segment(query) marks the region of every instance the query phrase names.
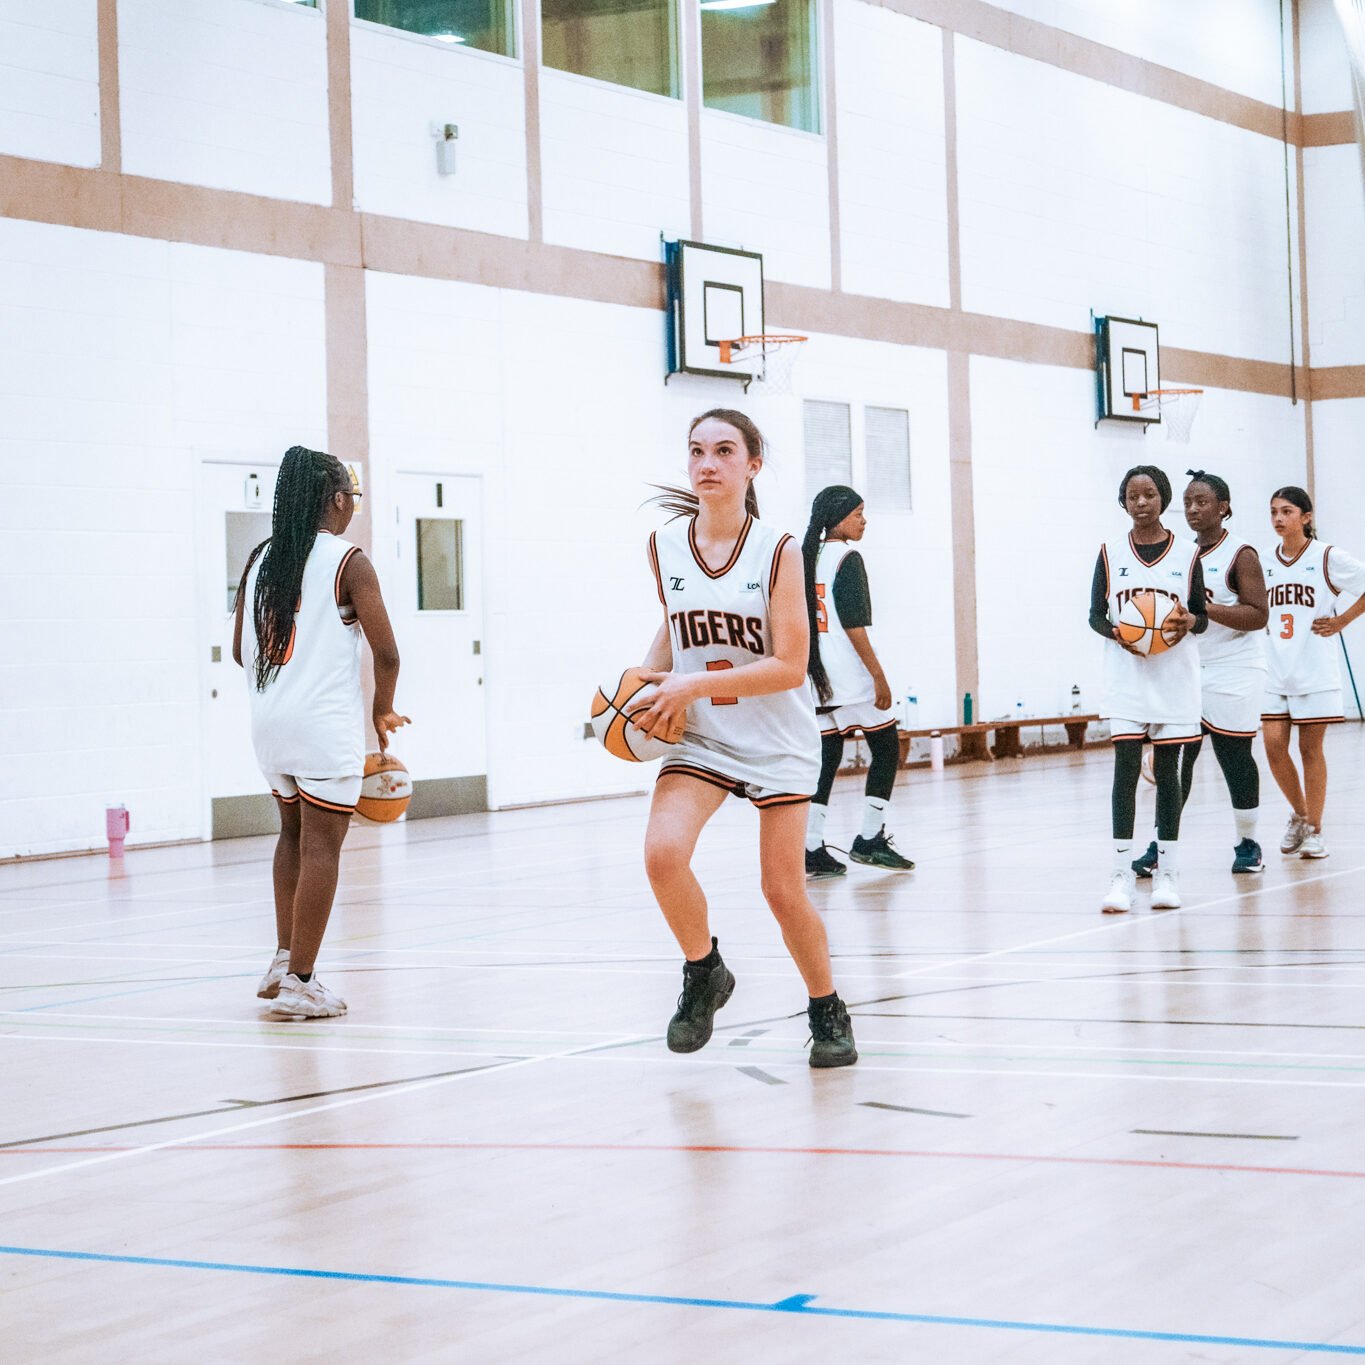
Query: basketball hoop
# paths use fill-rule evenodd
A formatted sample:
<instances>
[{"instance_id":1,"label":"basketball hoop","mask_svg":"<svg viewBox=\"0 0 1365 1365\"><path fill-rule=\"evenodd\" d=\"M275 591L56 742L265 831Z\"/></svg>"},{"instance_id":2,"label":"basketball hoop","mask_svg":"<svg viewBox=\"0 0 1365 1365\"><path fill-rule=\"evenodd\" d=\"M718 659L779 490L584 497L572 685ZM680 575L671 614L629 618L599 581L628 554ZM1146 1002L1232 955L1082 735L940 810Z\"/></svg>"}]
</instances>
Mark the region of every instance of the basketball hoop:
<instances>
[{"instance_id":1,"label":"basketball hoop","mask_svg":"<svg viewBox=\"0 0 1365 1365\"><path fill-rule=\"evenodd\" d=\"M1137 393L1132 395L1134 412L1157 412L1157 418L1166 429L1167 439L1181 443L1189 443L1191 431L1204 391L1198 388L1158 389L1145 394Z\"/></svg>"},{"instance_id":2,"label":"basketball hoop","mask_svg":"<svg viewBox=\"0 0 1365 1365\"><path fill-rule=\"evenodd\" d=\"M744 381L746 394L750 383L756 380L763 383L766 394L784 394L791 391L791 375L802 347L809 338L798 334L762 334L718 342L721 363L748 377Z\"/></svg>"}]
</instances>

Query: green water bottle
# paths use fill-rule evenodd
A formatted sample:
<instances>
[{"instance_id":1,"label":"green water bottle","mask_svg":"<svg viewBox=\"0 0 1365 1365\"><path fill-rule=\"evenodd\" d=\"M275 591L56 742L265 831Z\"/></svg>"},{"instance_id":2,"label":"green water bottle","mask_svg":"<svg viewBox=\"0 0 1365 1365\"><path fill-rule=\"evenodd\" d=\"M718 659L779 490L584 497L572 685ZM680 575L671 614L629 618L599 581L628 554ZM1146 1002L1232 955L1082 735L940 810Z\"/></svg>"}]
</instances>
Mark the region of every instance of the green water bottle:
<instances>
[{"instance_id":1,"label":"green water bottle","mask_svg":"<svg viewBox=\"0 0 1365 1365\"><path fill-rule=\"evenodd\" d=\"M971 725L973 722L973 700L971 692L964 693L963 704L963 725Z\"/></svg>"}]
</instances>

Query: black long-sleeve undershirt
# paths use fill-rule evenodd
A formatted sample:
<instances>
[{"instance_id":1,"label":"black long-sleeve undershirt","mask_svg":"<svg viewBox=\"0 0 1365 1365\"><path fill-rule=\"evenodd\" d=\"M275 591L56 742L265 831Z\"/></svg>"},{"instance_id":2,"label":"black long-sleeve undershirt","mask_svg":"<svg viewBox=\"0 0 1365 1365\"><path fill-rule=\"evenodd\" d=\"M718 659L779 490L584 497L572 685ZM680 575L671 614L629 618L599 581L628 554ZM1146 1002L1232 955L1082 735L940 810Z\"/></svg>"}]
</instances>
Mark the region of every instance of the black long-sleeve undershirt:
<instances>
[{"instance_id":1,"label":"black long-sleeve undershirt","mask_svg":"<svg viewBox=\"0 0 1365 1365\"><path fill-rule=\"evenodd\" d=\"M1113 639L1113 625L1109 617L1108 586L1104 554L1101 550L1097 557L1092 583L1091 602L1089 617L1090 628L1107 639ZM1191 634L1202 634L1208 626L1205 586L1201 563L1197 558L1192 571L1187 609L1194 618ZM1170 544L1169 540L1152 544L1136 544L1132 547L1146 564L1154 563L1164 555Z\"/></svg>"}]
</instances>

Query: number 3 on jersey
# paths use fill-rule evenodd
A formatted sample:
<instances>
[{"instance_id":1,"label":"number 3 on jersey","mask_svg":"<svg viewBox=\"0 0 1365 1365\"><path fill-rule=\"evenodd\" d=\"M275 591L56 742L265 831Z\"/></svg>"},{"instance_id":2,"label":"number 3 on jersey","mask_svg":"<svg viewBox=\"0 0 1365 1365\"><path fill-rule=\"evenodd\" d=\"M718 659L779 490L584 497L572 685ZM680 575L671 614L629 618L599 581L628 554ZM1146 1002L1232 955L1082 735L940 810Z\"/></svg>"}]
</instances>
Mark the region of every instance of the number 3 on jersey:
<instances>
[{"instance_id":1,"label":"number 3 on jersey","mask_svg":"<svg viewBox=\"0 0 1365 1365\"><path fill-rule=\"evenodd\" d=\"M1280 633L1279 638L1286 640L1292 639L1294 635L1294 625L1295 619L1293 615L1289 613L1281 614L1281 624L1282 628Z\"/></svg>"},{"instance_id":2,"label":"number 3 on jersey","mask_svg":"<svg viewBox=\"0 0 1365 1365\"><path fill-rule=\"evenodd\" d=\"M707 671L719 671L731 669L734 665L727 660L714 660L707 663ZM713 706L738 704L738 697L711 696L710 701Z\"/></svg>"}]
</instances>

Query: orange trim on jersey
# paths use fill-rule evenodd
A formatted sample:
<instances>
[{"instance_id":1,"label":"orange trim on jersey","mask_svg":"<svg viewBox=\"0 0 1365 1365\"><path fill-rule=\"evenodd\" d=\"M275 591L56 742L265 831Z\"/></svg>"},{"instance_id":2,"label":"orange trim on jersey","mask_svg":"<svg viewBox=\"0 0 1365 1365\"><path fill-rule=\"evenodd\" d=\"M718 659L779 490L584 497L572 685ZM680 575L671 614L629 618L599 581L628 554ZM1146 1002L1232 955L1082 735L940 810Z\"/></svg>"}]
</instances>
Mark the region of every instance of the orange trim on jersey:
<instances>
[{"instance_id":1,"label":"orange trim on jersey","mask_svg":"<svg viewBox=\"0 0 1365 1365\"><path fill-rule=\"evenodd\" d=\"M1261 721L1272 720L1291 720L1291 715L1289 711L1269 713L1262 712L1261 717Z\"/></svg>"},{"instance_id":2,"label":"orange trim on jersey","mask_svg":"<svg viewBox=\"0 0 1365 1365\"><path fill-rule=\"evenodd\" d=\"M1138 732L1134 733L1127 733L1115 735L1111 734L1110 739L1110 743L1137 740L1146 742L1147 736L1146 732Z\"/></svg>"},{"instance_id":3,"label":"orange trim on jersey","mask_svg":"<svg viewBox=\"0 0 1365 1365\"><path fill-rule=\"evenodd\" d=\"M344 555L337 568L334 584L334 596L337 607L341 606L340 592L341 588L341 581L345 567L353 556L360 552L358 546L351 546Z\"/></svg>"},{"instance_id":4,"label":"orange trim on jersey","mask_svg":"<svg viewBox=\"0 0 1365 1365\"><path fill-rule=\"evenodd\" d=\"M651 532L648 543L648 553L650 562L656 581L656 587L661 605L667 609L667 605L662 587L661 574L658 560L656 538L658 532Z\"/></svg>"},{"instance_id":5,"label":"orange trim on jersey","mask_svg":"<svg viewBox=\"0 0 1365 1365\"><path fill-rule=\"evenodd\" d=\"M781 794L776 794L762 798L749 798L752 805L759 809L765 809L771 807L803 804L811 802L813 798L809 795Z\"/></svg>"},{"instance_id":6,"label":"orange trim on jersey","mask_svg":"<svg viewBox=\"0 0 1365 1365\"><path fill-rule=\"evenodd\" d=\"M1315 542L1313 538L1309 538L1299 552L1291 559L1286 560L1283 555L1280 547L1276 547L1275 552L1276 557L1284 567L1292 567Z\"/></svg>"},{"instance_id":7,"label":"orange trim on jersey","mask_svg":"<svg viewBox=\"0 0 1365 1365\"><path fill-rule=\"evenodd\" d=\"M1224 528L1222 533L1217 541L1206 548L1200 548L1198 554L1201 559L1206 555L1211 553L1220 547L1226 540L1230 533Z\"/></svg>"},{"instance_id":8,"label":"orange trim on jersey","mask_svg":"<svg viewBox=\"0 0 1365 1365\"><path fill-rule=\"evenodd\" d=\"M1325 724L1331 724L1344 723L1346 717L1340 716L1300 718L1290 717L1293 725Z\"/></svg>"},{"instance_id":9,"label":"orange trim on jersey","mask_svg":"<svg viewBox=\"0 0 1365 1365\"><path fill-rule=\"evenodd\" d=\"M308 793L300 786L299 793L303 800L314 807L334 812L351 814L355 813L356 805L343 805L324 801Z\"/></svg>"},{"instance_id":10,"label":"orange trim on jersey","mask_svg":"<svg viewBox=\"0 0 1365 1365\"><path fill-rule=\"evenodd\" d=\"M1189 736L1157 739L1150 740L1154 746L1165 746L1191 744L1202 741L1202 733Z\"/></svg>"},{"instance_id":11,"label":"orange trim on jersey","mask_svg":"<svg viewBox=\"0 0 1365 1365\"><path fill-rule=\"evenodd\" d=\"M1166 532L1169 538L1165 549L1155 560L1148 562L1138 552L1136 544L1133 540L1133 532L1130 531L1128 537L1129 544L1135 558L1143 565L1148 568L1153 568L1163 560L1170 551L1174 544L1176 539L1173 532Z\"/></svg>"},{"instance_id":12,"label":"orange trim on jersey","mask_svg":"<svg viewBox=\"0 0 1365 1365\"><path fill-rule=\"evenodd\" d=\"M726 776L698 766L678 763L664 765L656 778L656 783L669 774L687 776L724 790L733 795L740 795L740 784Z\"/></svg>"},{"instance_id":13,"label":"orange trim on jersey","mask_svg":"<svg viewBox=\"0 0 1365 1365\"><path fill-rule=\"evenodd\" d=\"M1208 733L1227 737L1248 738L1254 738L1257 732L1253 731L1247 732L1231 731L1214 726L1205 719L1201 719L1201 724Z\"/></svg>"},{"instance_id":14,"label":"orange trim on jersey","mask_svg":"<svg viewBox=\"0 0 1365 1365\"><path fill-rule=\"evenodd\" d=\"M1333 547L1329 545L1324 548L1323 559L1323 572L1324 580L1334 596L1340 596L1340 591L1336 587L1331 580L1329 568L1329 562L1330 552Z\"/></svg>"},{"instance_id":15,"label":"orange trim on jersey","mask_svg":"<svg viewBox=\"0 0 1365 1365\"><path fill-rule=\"evenodd\" d=\"M770 599L775 588L780 566L781 553L786 543L794 539L789 533L781 536L774 552L769 585L769 596Z\"/></svg>"},{"instance_id":16,"label":"orange trim on jersey","mask_svg":"<svg viewBox=\"0 0 1365 1365\"><path fill-rule=\"evenodd\" d=\"M748 514L728 560L721 569L714 571L709 568L699 552L695 539L695 516L690 520L688 530L688 543L695 562L710 579L718 579L726 575L734 566L738 560L754 520L752 514Z\"/></svg>"},{"instance_id":17,"label":"orange trim on jersey","mask_svg":"<svg viewBox=\"0 0 1365 1365\"><path fill-rule=\"evenodd\" d=\"M300 799L299 795L289 796L285 796L272 788L272 795L282 804L289 805L298 803Z\"/></svg>"}]
</instances>

